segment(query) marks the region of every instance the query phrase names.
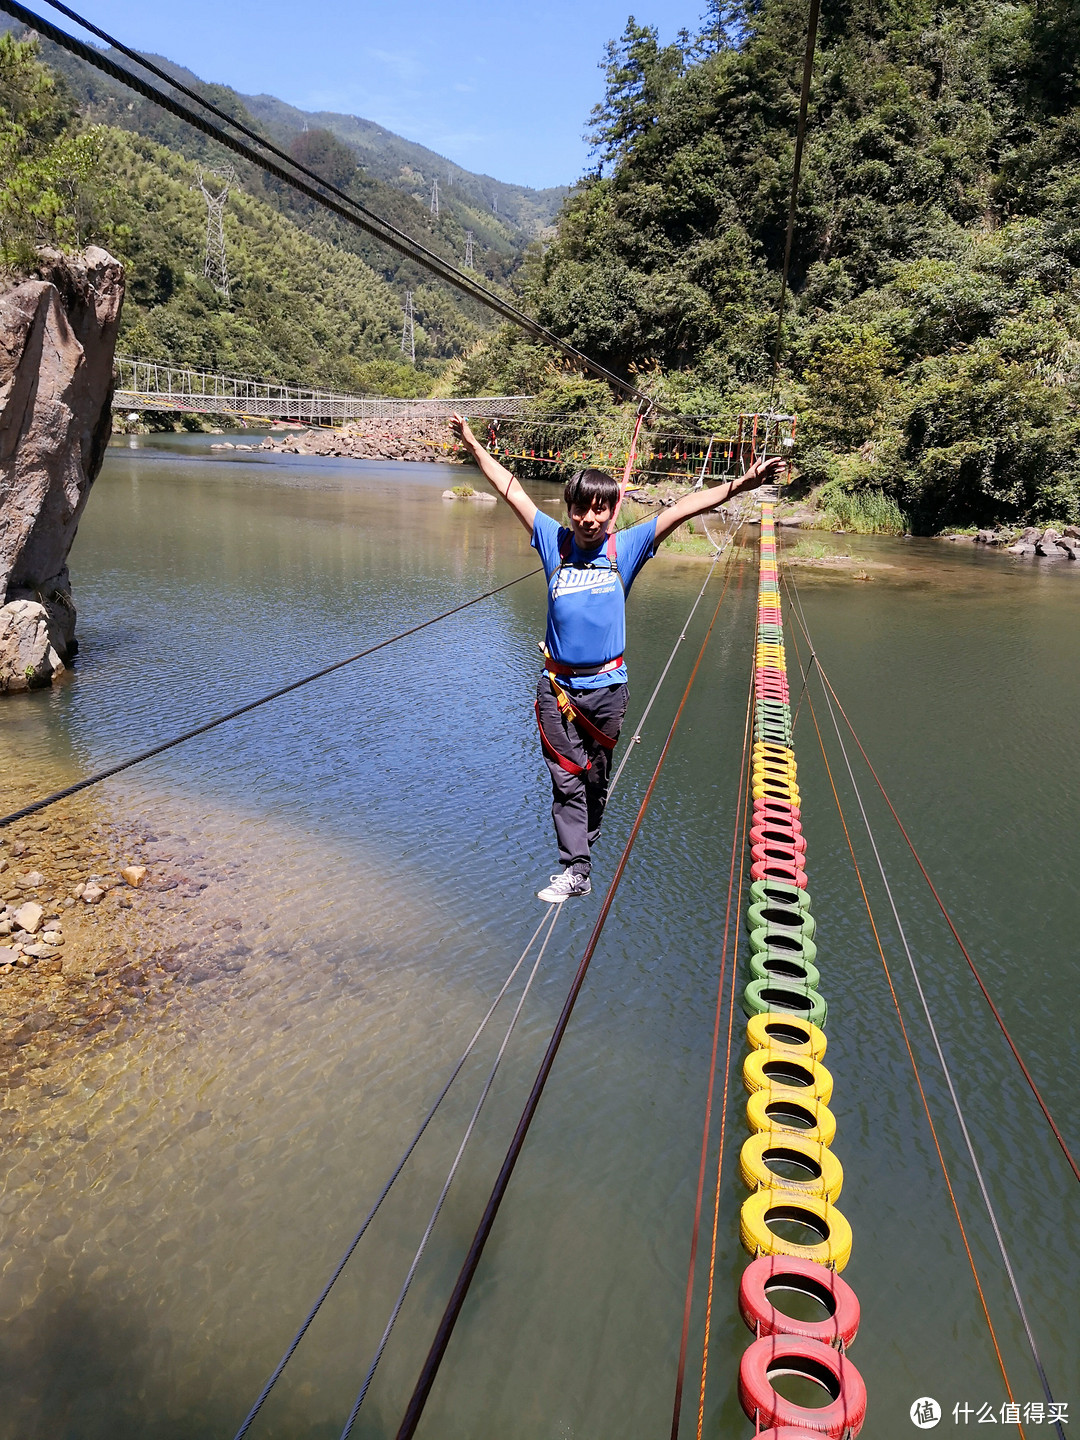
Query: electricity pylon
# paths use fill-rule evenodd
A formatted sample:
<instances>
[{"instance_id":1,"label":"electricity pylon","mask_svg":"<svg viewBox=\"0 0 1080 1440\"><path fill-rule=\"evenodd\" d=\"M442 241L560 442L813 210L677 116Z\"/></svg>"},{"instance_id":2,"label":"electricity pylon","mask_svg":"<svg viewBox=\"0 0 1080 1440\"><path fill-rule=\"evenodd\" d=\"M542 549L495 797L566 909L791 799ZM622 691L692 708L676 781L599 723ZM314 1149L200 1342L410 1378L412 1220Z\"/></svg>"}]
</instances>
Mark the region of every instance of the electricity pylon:
<instances>
[{"instance_id":1,"label":"electricity pylon","mask_svg":"<svg viewBox=\"0 0 1080 1440\"><path fill-rule=\"evenodd\" d=\"M466 232L465 243L465 249L464 268L470 269L474 268L474 233L470 230Z\"/></svg>"},{"instance_id":2,"label":"electricity pylon","mask_svg":"<svg viewBox=\"0 0 1080 1440\"><path fill-rule=\"evenodd\" d=\"M437 176L432 182L430 205L430 212L436 219L439 215L439 193Z\"/></svg>"},{"instance_id":3,"label":"electricity pylon","mask_svg":"<svg viewBox=\"0 0 1080 1440\"><path fill-rule=\"evenodd\" d=\"M401 344L401 350L403 354L408 356L411 363L415 364L415 338L414 319L413 296L411 291L406 291L404 306L404 317Z\"/></svg>"},{"instance_id":4,"label":"electricity pylon","mask_svg":"<svg viewBox=\"0 0 1080 1440\"><path fill-rule=\"evenodd\" d=\"M220 182L222 187L218 194L208 187L201 167L197 169L198 185L206 201L208 209L204 267L204 274L225 299L230 299L230 291L223 223L224 211L230 189L236 182L236 174L230 167L217 171L205 172Z\"/></svg>"}]
</instances>

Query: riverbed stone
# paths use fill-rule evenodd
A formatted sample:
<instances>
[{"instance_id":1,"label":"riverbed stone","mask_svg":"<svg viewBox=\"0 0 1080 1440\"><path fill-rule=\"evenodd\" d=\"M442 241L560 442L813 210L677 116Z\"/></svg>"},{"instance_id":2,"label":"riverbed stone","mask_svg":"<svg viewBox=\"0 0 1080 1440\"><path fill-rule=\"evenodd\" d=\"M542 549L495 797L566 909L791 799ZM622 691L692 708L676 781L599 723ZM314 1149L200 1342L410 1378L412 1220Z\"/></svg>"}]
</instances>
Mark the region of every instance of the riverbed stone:
<instances>
[{"instance_id":1,"label":"riverbed stone","mask_svg":"<svg viewBox=\"0 0 1080 1440\"><path fill-rule=\"evenodd\" d=\"M15 883L19 888L28 889L34 889L39 888L45 884L45 877L41 872L34 870L15 877Z\"/></svg>"},{"instance_id":2,"label":"riverbed stone","mask_svg":"<svg viewBox=\"0 0 1080 1440\"><path fill-rule=\"evenodd\" d=\"M0 966L10 966L15 964L19 957L19 949L9 946L0 946Z\"/></svg>"},{"instance_id":3,"label":"riverbed stone","mask_svg":"<svg viewBox=\"0 0 1080 1440\"><path fill-rule=\"evenodd\" d=\"M49 945L56 946L62 946L65 942L65 938L61 931L50 929L42 930L42 942Z\"/></svg>"},{"instance_id":4,"label":"riverbed stone","mask_svg":"<svg viewBox=\"0 0 1080 1440\"><path fill-rule=\"evenodd\" d=\"M19 908L14 917L17 925L29 935L35 934L40 926L44 915L44 910L41 905L33 901L29 901Z\"/></svg>"},{"instance_id":5,"label":"riverbed stone","mask_svg":"<svg viewBox=\"0 0 1080 1440\"><path fill-rule=\"evenodd\" d=\"M1036 555L1035 543L1022 539L1007 548L1008 553L1019 555Z\"/></svg>"},{"instance_id":6,"label":"riverbed stone","mask_svg":"<svg viewBox=\"0 0 1080 1440\"><path fill-rule=\"evenodd\" d=\"M1074 539L1080 539L1080 526L1074 525L1065 525L1063 532L1063 536Z\"/></svg>"},{"instance_id":7,"label":"riverbed stone","mask_svg":"<svg viewBox=\"0 0 1080 1440\"><path fill-rule=\"evenodd\" d=\"M147 867L140 865L130 865L122 869L120 873L123 879L131 886L137 888L142 885L147 873Z\"/></svg>"},{"instance_id":8,"label":"riverbed stone","mask_svg":"<svg viewBox=\"0 0 1080 1440\"><path fill-rule=\"evenodd\" d=\"M1060 533L1053 529L1047 529L1035 543L1036 554L1046 558L1059 558L1065 553L1059 546Z\"/></svg>"},{"instance_id":9,"label":"riverbed stone","mask_svg":"<svg viewBox=\"0 0 1080 1440\"><path fill-rule=\"evenodd\" d=\"M89 905L95 905L103 899L106 893L105 889L97 884L92 883L87 885L83 888L81 897L84 902Z\"/></svg>"}]
</instances>

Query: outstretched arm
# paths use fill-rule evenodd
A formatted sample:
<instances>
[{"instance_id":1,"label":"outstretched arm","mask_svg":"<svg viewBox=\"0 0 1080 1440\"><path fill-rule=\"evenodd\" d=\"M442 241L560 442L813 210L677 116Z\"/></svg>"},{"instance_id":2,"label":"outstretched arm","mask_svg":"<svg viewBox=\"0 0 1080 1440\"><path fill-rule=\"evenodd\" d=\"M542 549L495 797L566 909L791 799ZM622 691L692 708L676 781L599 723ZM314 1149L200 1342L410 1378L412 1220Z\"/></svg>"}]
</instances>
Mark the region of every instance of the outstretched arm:
<instances>
[{"instance_id":1,"label":"outstretched arm","mask_svg":"<svg viewBox=\"0 0 1080 1440\"><path fill-rule=\"evenodd\" d=\"M783 458L775 457L770 459L761 459L751 466L744 475L732 481L692 493L661 513L656 521L656 542L658 543L687 519L716 507L733 496L756 488L775 479L786 462Z\"/></svg>"},{"instance_id":2,"label":"outstretched arm","mask_svg":"<svg viewBox=\"0 0 1080 1440\"><path fill-rule=\"evenodd\" d=\"M454 413L450 420L451 430L460 440L497 493L508 503L528 532L532 534L537 508L515 477L498 462L476 438L464 417Z\"/></svg>"}]
</instances>

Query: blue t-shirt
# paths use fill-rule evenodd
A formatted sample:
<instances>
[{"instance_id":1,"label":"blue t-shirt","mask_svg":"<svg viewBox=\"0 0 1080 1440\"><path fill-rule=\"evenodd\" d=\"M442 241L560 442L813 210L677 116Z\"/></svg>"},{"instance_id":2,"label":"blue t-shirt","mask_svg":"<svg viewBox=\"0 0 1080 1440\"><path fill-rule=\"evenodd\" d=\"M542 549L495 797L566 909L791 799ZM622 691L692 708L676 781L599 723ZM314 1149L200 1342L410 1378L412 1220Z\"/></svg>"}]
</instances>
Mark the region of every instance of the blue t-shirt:
<instances>
[{"instance_id":1,"label":"blue t-shirt","mask_svg":"<svg viewBox=\"0 0 1080 1440\"><path fill-rule=\"evenodd\" d=\"M600 665L623 654L625 647L625 598L637 573L655 552L655 517L616 532L617 573L612 570L607 553L607 536L594 550L579 550L572 531L562 528L549 516L539 511L535 518L531 543L540 555L548 581L548 610L545 642L549 656L565 664L586 667ZM586 689L627 682L626 666L622 665L601 675L572 677L568 682L575 688ZM562 564L559 545L565 535L572 537L566 564Z\"/></svg>"}]
</instances>

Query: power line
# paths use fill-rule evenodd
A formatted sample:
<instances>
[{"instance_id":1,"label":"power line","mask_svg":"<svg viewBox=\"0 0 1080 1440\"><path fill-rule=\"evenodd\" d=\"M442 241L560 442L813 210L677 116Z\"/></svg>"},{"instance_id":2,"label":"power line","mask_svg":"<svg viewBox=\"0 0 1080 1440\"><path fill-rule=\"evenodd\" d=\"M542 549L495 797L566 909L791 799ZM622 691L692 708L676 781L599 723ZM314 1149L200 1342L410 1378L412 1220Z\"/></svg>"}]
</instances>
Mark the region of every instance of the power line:
<instances>
[{"instance_id":1,"label":"power line","mask_svg":"<svg viewBox=\"0 0 1080 1440\"><path fill-rule=\"evenodd\" d=\"M24 25L193 126L212 139L405 256L545 344L549 345L629 397L651 403L649 397L460 269L454 266L238 121L228 115L59 1L45 0L50 5L169 85L300 173L295 175L176 99L14 0L0 0L0 9Z\"/></svg>"},{"instance_id":2,"label":"power line","mask_svg":"<svg viewBox=\"0 0 1080 1440\"><path fill-rule=\"evenodd\" d=\"M433 177L432 183L430 203L430 212L433 217L438 218L440 213L439 208L439 194L438 181L437 177Z\"/></svg>"},{"instance_id":3,"label":"power line","mask_svg":"<svg viewBox=\"0 0 1080 1440\"><path fill-rule=\"evenodd\" d=\"M474 232L470 230L466 232L465 243L465 249L464 268L469 269L474 269Z\"/></svg>"}]
</instances>

